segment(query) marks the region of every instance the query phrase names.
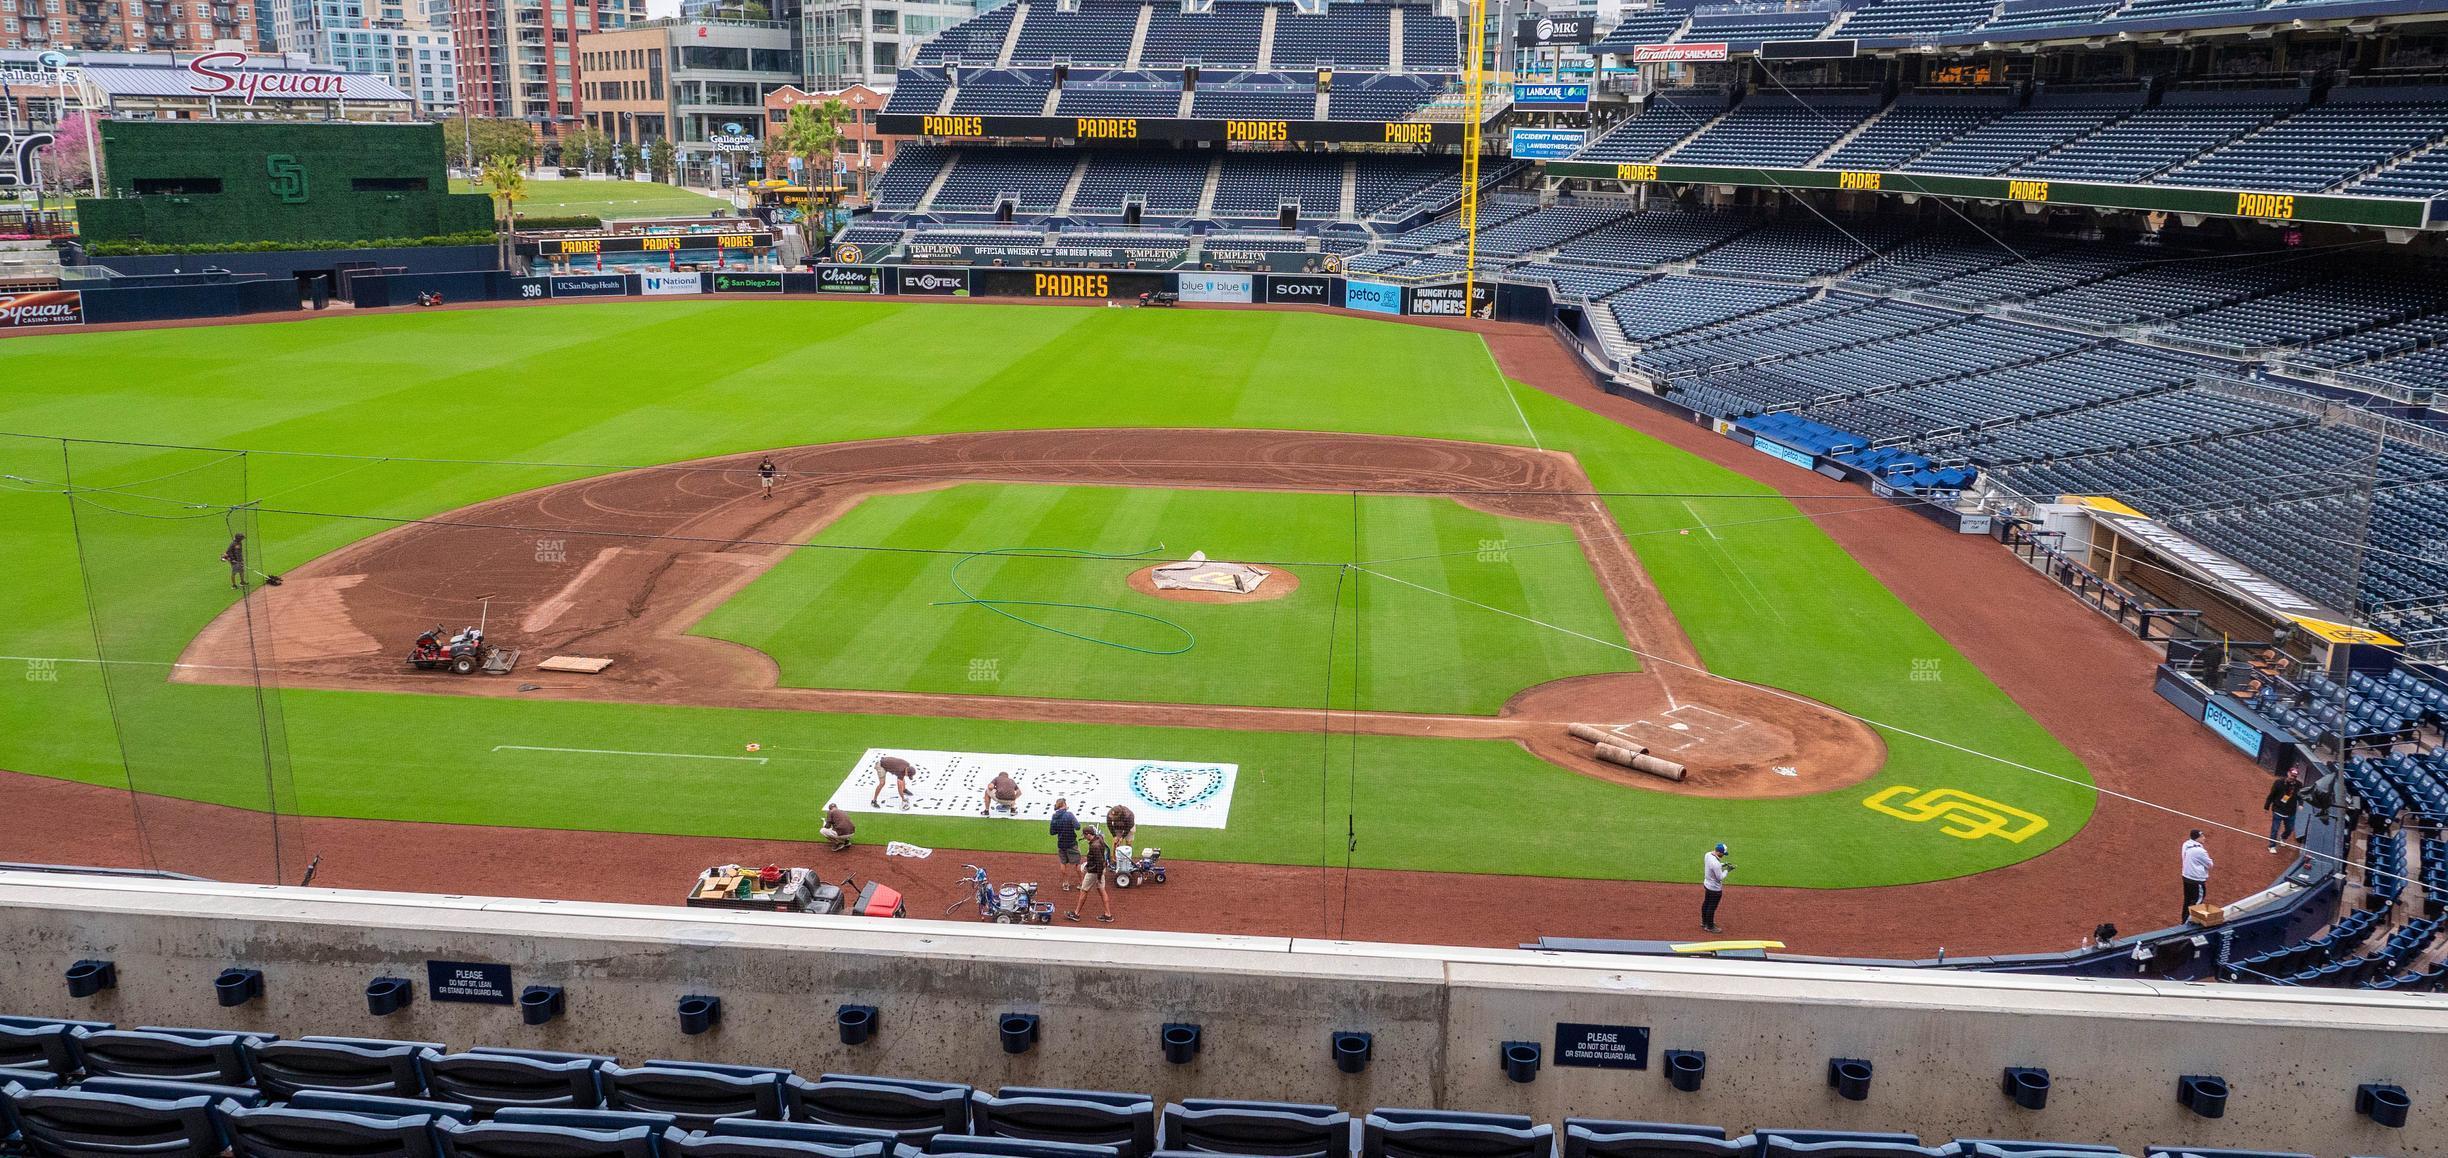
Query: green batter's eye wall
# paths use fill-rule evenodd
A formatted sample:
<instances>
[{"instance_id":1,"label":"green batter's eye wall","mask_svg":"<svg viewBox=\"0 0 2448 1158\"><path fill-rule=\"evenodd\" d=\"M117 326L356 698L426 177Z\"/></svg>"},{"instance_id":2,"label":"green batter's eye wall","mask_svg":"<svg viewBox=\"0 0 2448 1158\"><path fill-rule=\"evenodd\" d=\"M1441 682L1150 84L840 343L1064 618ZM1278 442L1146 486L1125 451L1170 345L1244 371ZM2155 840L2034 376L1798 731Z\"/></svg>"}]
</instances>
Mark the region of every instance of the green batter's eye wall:
<instances>
[{"instance_id":1,"label":"green batter's eye wall","mask_svg":"<svg viewBox=\"0 0 2448 1158\"><path fill-rule=\"evenodd\" d=\"M349 242L435 236L490 230L493 214L487 195L449 193L442 126L436 125L268 122L125 122L104 123L99 132L110 198L78 200L80 228L87 243L140 241L157 244Z\"/></svg>"}]
</instances>

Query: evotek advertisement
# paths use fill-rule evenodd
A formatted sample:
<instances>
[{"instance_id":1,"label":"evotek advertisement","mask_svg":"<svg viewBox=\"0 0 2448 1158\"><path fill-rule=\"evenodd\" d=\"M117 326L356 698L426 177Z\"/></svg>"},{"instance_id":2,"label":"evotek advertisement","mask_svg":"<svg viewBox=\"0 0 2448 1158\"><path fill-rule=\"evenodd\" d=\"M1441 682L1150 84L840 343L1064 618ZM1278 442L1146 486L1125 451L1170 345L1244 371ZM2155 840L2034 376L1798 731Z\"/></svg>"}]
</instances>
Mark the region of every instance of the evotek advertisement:
<instances>
[{"instance_id":1,"label":"evotek advertisement","mask_svg":"<svg viewBox=\"0 0 2448 1158\"><path fill-rule=\"evenodd\" d=\"M966 269L933 269L917 267L901 267L898 272L898 292L906 295L965 296L969 295L969 275Z\"/></svg>"}]
</instances>

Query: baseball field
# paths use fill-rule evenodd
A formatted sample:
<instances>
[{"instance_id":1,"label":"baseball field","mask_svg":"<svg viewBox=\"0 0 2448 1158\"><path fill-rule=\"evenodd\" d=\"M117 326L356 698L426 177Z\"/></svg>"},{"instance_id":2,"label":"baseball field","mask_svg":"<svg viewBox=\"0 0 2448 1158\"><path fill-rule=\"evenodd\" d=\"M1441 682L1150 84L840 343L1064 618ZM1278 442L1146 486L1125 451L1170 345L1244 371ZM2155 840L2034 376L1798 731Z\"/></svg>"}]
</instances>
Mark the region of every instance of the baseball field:
<instances>
[{"instance_id":1,"label":"baseball field","mask_svg":"<svg viewBox=\"0 0 2448 1158\"><path fill-rule=\"evenodd\" d=\"M1842 520L1897 517L1863 492L1791 494L1508 376L1479 334L1312 313L716 300L411 312L281 323L46 336L0 342L1 583L13 592L0 650L27 681L0 702L0 769L104 792L296 816L328 842L357 822L480 827L511 842L557 831L706 838L709 864L727 841L814 841L821 812L872 749L1152 761L1237 769L1220 825L1168 827L1163 806L1141 809L1144 837L1177 864L1685 884L1713 842L1735 847L1743 884L1839 891L1947 880L2027 862L2083 834L2096 800L2085 764L1832 536ZM1005 854L1044 850L1042 822L862 810L860 840ZM484 619L493 642L525 651L508 677L412 671L402 658L417 630ZM1147 587L1146 569L1196 552L1270 571L1259 598L1180 599ZM1680 785L1597 762L1565 725L1610 726L1691 768ZM612 657L601 676L536 674L527 666L553 653ZM245 532L254 594L241 602L218 553ZM780 481L766 498L754 467L770 454Z\"/></svg>"}]
</instances>

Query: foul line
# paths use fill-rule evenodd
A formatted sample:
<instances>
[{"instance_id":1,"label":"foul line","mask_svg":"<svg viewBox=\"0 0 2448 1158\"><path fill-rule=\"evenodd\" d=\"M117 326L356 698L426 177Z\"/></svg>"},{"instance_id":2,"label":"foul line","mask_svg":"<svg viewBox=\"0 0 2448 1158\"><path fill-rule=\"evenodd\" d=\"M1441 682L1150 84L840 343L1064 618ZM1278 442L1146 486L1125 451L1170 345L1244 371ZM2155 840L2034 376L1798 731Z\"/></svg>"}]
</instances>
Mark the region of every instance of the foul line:
<instances>
[{"instance_id":1,"label":"foul line","mask_svg":"<svg viewBox=\"0 0 2448 1158\"><path fill-rule=\"evenodd\" d=\"M766 757L735 756L679 753L514 745L496 745L491 750L495 752L509 750L585 754L601 754L646 757L678 758L767 763Z\"/></svg>"}]
</instances>

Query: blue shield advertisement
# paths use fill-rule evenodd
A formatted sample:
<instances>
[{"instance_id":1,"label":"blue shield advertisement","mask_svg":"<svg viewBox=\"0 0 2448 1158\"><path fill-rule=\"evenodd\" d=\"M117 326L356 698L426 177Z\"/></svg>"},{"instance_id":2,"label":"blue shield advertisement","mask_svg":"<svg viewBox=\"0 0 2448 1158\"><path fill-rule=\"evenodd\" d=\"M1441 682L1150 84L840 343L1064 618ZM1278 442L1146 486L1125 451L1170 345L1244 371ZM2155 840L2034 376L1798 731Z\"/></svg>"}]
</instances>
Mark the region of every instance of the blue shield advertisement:
<instances>
[{"instance_id":1,"label":"blue shield advertisement","mask_svg":"<svg viewBox=\"0 0 2448 1158\"><path fill-rule=\"evenodd\" d=\"M1343 308L1397 315L1403 314L1403 294L1400 286L1389 284L1355 280L1345 280Z\"/></svg>"},{"instance_id":2,"label":"blue shield advertisement","mask_svg":"<svg viewBox=\"0 0 2448 1158\"><path fill-rule=\"evenodd\" d=\"M1514 107L1524 109L1581 109L1588 105L1590 86L1584 83L1541 82L1537 83L1516 83L1513 87Z\"/></svg>"},{"instance_id":3,"label":"blue shield advertisement","mask_svg":"<svg viewBox=\"0 0 2448 1158\"><path fill-rule=\"evenodd\" d=\"M1564 129L1513 128L1510 132L1510 155L1516 159L1539 160L1550 160L1567 158L1578 152L1583 145L1586 135L1584 130Z\"/></svg>"}]
</instances>

